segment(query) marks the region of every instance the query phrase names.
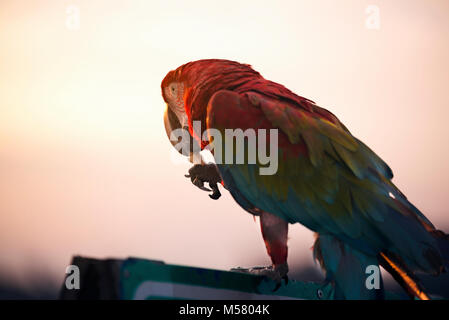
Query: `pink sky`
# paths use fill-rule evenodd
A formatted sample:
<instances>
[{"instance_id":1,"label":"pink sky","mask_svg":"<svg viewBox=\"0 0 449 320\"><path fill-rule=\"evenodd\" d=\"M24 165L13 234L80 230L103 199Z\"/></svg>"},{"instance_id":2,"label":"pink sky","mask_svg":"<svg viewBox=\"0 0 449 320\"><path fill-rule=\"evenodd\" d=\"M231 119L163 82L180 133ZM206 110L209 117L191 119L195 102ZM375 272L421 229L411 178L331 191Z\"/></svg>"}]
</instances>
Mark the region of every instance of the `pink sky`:
<instances>
[{"instance_id":1,"label":"pink sky","mask_svg":"<svg viewBox=\"0 0 449 320\"><path fill-rule=\"evenodd\" d=\"M223 269L269 263L257 224L226 195L214 202L182 176L190 166L172 163L162 120L164 104L160 94L160 82L168 71L186 62L203 58L225 58L251 64L266 78L280 83L335 113L355 135L366 143L388 162L395 172L395 182L416 206L422 210L435 224L447 229L449 224L447 205L449 197L449 126L447 122L449 114L449 1L373 0L262 2L238 1L214 2L208 1L90 1L86 0L32 1L0 2L0 256L0 267L20 277L31 268L44 268L62 276L73 253L101 257L139 256L174 263ZM294 268L311 262L312 233L296 224L290 231L290 263ZM365 28L366 8L372 3L380 8L380 30ZM66 27L67 8L70 4L80 9L80 29L74 31Z\"/></svg>"}]
</instances>

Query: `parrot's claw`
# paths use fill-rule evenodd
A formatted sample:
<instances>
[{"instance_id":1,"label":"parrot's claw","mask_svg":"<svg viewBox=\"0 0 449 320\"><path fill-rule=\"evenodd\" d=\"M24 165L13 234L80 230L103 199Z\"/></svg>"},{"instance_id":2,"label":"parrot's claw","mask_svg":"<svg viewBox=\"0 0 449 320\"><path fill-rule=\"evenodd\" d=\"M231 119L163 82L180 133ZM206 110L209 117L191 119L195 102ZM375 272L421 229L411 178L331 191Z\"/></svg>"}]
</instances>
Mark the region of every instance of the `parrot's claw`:
<instances>
[{"instance_id":1,"label":"parrot's claw","mask_svg":"<svg viewBox=\"0 0 449 320\"><path fill-rule=\"evenodd\" d=\"M212 189L213 193L209 195L210 198L216 200L220 198L221 196L221 194L218 188L217 184L210 184L210 186Z\"/></svg>"},{"instance_id":2,"label":"parrot's claw","mask_svg":"<svg viewBox=\"0 0 449 320\"><path fill-rule=\"evenodd\" d=\"M266 277L275 282L275 288L271 291L275 292L280 288L282 284L282 280L284 280L286 286L289 280L287 275L288 271L288 267L286 263L285 264L274 266L259 267L247 268L232 268L231 271L238 272L246 273Z\"/></svg>"},{"instance_id":3,"label":"parrot's claw","mask_svg":"<svg viewBox=\"0 0 449 320\"><path fill-rule=\"evenodd\" d=\"M213 191L211 189L204 187L204 181L203 181L197 177L194 177L192 181L192 183L200 189L204 191L211 192L209 191Z\"/></svg>"},{"instance_id":4,"label":"parrot's claw","mask_svg":"<svg viewBox=\"0 0 449 320\"><path fill-rule=\"evenodd\" d=\"M220 198L221 194L218 188L217 183L221 183L221 177L215 164L211 163L212 164L197 164L193 166L193 167L189 169L189 173L185 175L186 178L190 178L192 183L193 184L200 189L204 191L211 192L213 193L209 195L210 198L216 200ZM210 189L203 186L205 182L208 182Z\"/></svg>"},{"instance_id":5,"label":"parrot's claw","mask_svg":"<svg viewBox=\"0 0 449 320\"><path fill-rule=\"evenodd\" d=\"M281 287L282 283L281 281L277 282L276 283L276 287L271 291L274 292L275 292ZM286 274L283 278L282 276L282 280L284 280L286 286L288 284L289 280L287 275Z\"/></svg>"}]
</instances>

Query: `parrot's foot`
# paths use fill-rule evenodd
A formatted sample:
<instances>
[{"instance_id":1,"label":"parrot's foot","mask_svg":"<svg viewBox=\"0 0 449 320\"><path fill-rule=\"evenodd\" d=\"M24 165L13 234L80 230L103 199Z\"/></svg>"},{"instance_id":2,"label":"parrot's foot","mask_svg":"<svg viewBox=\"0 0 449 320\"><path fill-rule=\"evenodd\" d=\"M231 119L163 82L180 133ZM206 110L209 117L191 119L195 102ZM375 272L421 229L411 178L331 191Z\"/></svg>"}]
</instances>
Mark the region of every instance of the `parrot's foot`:
<instances>
[{"instance_id":1,"label":"parrot's foot","mask_svg":"<svg viewBox=\"0 0 449 320\"><path fill-rule=\"evenodd\" d=\"M284 264L273 266L258 267L248 268L232 268L231 271L244 273L262 276L264 276L270 279L276 283L276 285L273 292L278 290L282 283L283 279L287 285L288 283L288 275L287 277L288 270L288 266L286 262Z\"/></svg>"},{"instance_id":2,"label":"parrot's foot","mask_svg":"<svg viewBox=\"0 0 449 320\"><path fill-rule=\"evenodd\" d=\"M209 197L215 200L219 199L221 195L217 184L221 183L222 179L219 173L216 165L212 163L208 164L197 164L190 168L188 172L189 174L184 177L190 178L192 183L200 189L208 192L212 191L212 194L209 195ZM209 183L209 186L211 189L204 187L205 182Z\"/></svg>"}]
</instances>

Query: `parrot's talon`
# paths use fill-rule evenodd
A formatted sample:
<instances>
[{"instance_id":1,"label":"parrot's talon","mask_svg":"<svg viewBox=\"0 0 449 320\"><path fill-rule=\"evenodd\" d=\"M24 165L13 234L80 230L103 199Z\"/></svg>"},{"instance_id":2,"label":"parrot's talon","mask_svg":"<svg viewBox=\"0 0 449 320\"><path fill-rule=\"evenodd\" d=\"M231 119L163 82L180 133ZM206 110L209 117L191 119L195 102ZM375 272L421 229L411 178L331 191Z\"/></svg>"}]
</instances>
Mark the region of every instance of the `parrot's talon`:
<instances>
[{"instance_id":1,"label":"parrot's talon","mask_svg":"<svg viewBox=\"0 0 449 320\"><path fill-rule=\"evenodd\" d=\"M204 187L204 182L196 178L195 179L195 180L191 182L200 189L207 192L211 192L212 190L206 187Z\"/></svg>"},{"instance_id":2,"label":"parrot's talon","mask_svg":"<svg viewBox=\"0 0 449 320\"><path fill-rule=\"evenodd\" d=\"M197 187L204 191L211 192L213 193L208 196L212 199L216 200L220 198L221 196L217 183L221 183L221 177L215 164L211 163L212 164L197 164L190 168L188 172L185 176L186 178L190 178L191 182ZM205 182L209 183L210 189L203 186Z\"/></svg>"},{"instance_id":3,"label":"parrot's talon","mask_svg":"<svg viewBox=\"0 0 449 320\"><path fill-rule=\"evenodd\" d=\"M211 188L213 192L209 197L214 200L216 200L220 198L221 196L221 194L218 188L217 184L212 184L214 185L209 184L209 185Z\"/></svg>"},{"instance_id":4,"label":"parrot's talon","mask_svg":"<svg viewBox=\"0 0 449 320\"><path fill-rule=\"evenodd\" d=\"M199 179L196 177L194 177L192 182L194 185L201 189L202 186L203 188L204 182Z\"/></svg>"},{"instance_id":5,"label":"parrot's talon","mask_svg":"<svg viewBox=\"0 0 449 320\"><path fill-rule=\"evenodd\" d=\"M272 292L276 292L281 286L281 282L277 282L275 287L272 291Z\"/></svg>"},{"instance_id":6,"label":"parrot's talon","mask_svg":"<svg viewBox=\"0 0 449 320\"><path fill-rule=\"evenodd\" d=\"M240 267L236 268L232 268L231 271L263 276L275 282L275 288L271 291L276 292L282 285L282 280L284 280L286 285L288 282L288 276L287 278L288 267L286 263L285 264L274 266L276 267L270 266L264 267L242 268Z\"/></svg>"}]
</instances>

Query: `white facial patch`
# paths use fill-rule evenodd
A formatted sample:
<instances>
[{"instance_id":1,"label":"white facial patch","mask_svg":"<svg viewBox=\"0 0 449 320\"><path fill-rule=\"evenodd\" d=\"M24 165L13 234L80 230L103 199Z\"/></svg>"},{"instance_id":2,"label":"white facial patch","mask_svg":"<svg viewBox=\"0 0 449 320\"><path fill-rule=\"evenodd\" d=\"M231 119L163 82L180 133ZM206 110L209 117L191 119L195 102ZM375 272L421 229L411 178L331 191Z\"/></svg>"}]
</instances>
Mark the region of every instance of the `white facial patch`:
<instances>
[{"instance_id":1,"label":"white facial patch","mask_svg":"<svg viewBox=\"0 0 449 320\"><path fill-rule=\"evenodd\" d=\"M179 83L175 82L170 84L164 91L168 101L168 107L171 109L178 119L182 127L188 126L188 118L184 108L183 95L183 85Z\"/></svg>"}]
</instances>

